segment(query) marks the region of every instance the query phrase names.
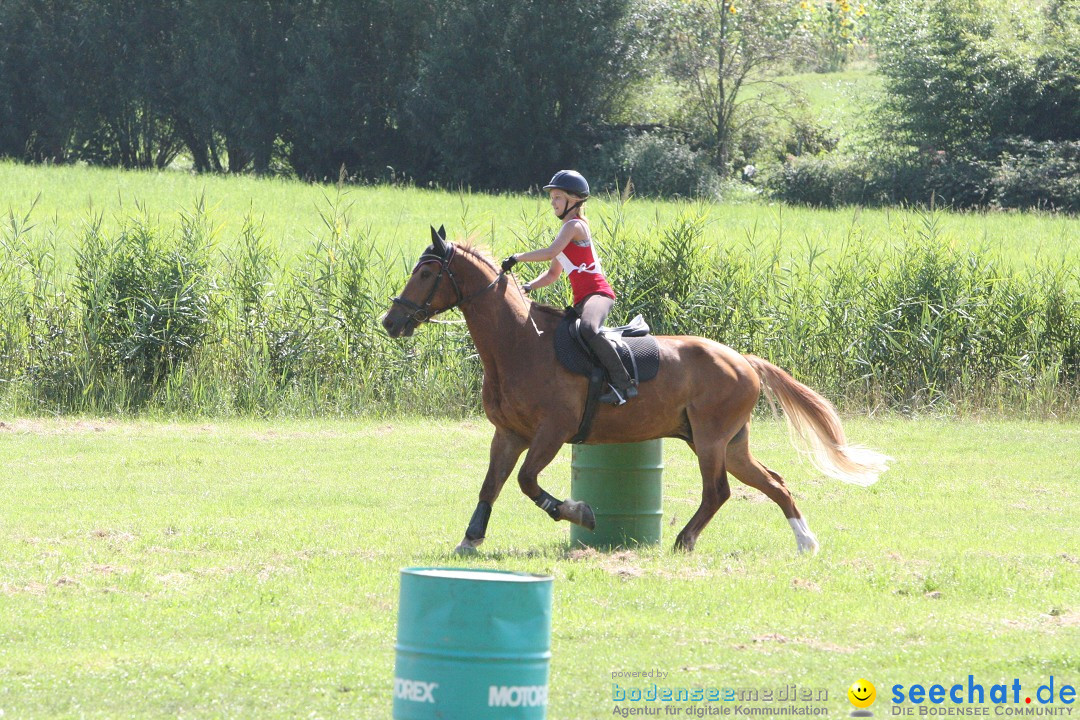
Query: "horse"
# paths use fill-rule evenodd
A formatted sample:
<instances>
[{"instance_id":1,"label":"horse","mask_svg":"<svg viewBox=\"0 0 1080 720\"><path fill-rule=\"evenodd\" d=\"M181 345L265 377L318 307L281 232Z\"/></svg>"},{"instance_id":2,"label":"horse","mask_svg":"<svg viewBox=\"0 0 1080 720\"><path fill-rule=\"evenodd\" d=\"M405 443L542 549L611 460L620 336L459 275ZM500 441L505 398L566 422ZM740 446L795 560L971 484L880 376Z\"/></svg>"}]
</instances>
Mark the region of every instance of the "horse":
<instances>
[{"instance_id":1,"label":"horse","mask_svg":"<svg viewBox=\"0 0 1080 720\"><path fill-rule=\"evenodd\" d=\"M588 504L572 499L558 500L539 487L538 476L577 431L586 400L587 378L566 371L555 358L554 334L565 312L528 300L512 274L502 272L480 248L447 242L444 228L431 229L432 243L419 258L399 296L395 297L381 323L390 337L411 336L418 326L445 311L459 307L483 365L482 403L486 416L495 428L478 503L456 552L473 554L485 538L492 507L522 454L526 453L517 477L520 490L553 519L595 529L595 516ZM702 482L701 504L674 541L676 550L692 551L703 529L730 496L728 473L772 499L781 509L794 532L798 553L816 553L821 545L797 507L781 475L755 459L749 448L751 415L763 391L785 411L793 441L801 442L815 467L832 478L865 486L875 482L891 458L867 448L847 444L839 417L829 401L770 362L706 338L690 336L659 336L660 368L656 378L639 386L639 396L623 406L602 405L595 416L587 444L630 443L666 437L684 440L697 456Z\"/></svg>"}]
</instances>

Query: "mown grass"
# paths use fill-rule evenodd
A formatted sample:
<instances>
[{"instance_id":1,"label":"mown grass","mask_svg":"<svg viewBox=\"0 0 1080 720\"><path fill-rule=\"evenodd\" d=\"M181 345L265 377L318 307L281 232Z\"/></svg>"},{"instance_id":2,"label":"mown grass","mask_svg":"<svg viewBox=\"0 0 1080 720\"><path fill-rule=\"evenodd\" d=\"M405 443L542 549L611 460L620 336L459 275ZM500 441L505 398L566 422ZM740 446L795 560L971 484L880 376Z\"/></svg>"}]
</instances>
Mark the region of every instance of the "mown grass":
<instances>
[{"instance_id":1,"label":"mown grass","mask_svg":"<svg viewBox=\"0 0 1080 720\"><path fill-rule=\"evenodd\" d=\"M1075 506L1080 469L1080 426L1058 423L847 420L848 436L895 456L895 466L868 490L824 479L798 459L780 422L756 422L751 443L758 457L783 475L824 547L816 558L797 557L792 534L776 506L740 485L689 555L673 554L669 545L698 502L701 486L692 454L679 442L665 445L663 546L607 553L570 549L566 524L554 524L509 484L495 507L486 544L477 558L463 561L449 553L468 521L485 468L490 427L483 421L157 423L74 420L5 421L0 434L0 694L4 718L388 718L390 712L399 568L420 565L458 565L547 573L555 576L550 720L580 720L611 716L611 672L655 668L667 671L667 685L749 688L825 687L831 714L847 715L846 687L862 676L878 685L877 716L889 715L887 689L896 683L1009 682L1015 677L1030 691L1053 675L1058 685L1080 681L1080 517ZM544 487L561 498L570 492L568 448L541 477Z\"/></svg>"},{"instance_id":2,"label":"mown grass","mask_svg":"<svg viewBox=\"0 0 1080 720\"><path fill-rule=\"evenodd\" d=\"M55 256L62 270L74 265L74 249L90 218L100 215L103 232L116 233L134 217L148 216L153 225L170 229L203 198L218 243L224 251L238 246L247 217L255 220L286 263L302 256L322 230L321 216L335 204L356 228L381 248L400 251L411 258L427 245L430 225L446 224L452 238L472 236L501 252L521 250L534 225L553 236L557 227L546 198L539 193L498 195L396 186L347 186L317 185L284 179L195 175L179 172L137 172L85 167L42 167L0 162L0 212L21 219L29 214L35 239L56 238ZM788 257L805 258L809 246L825 252L838 252L854 234L886 247L918 220L915 211L879 209L824 210L751 202L734 204L704 204L710 221L705 230L705 243L717 247L735 246L751 235L761 242L779 242ZM1039 259L1080 265L1080 256L1073 240L1080 235L1080 218L1045 214L1043 213L941 213L941 223L951 245L959 250L994 251L1022 268ZM624 222L645 238L658 238L664 228L685 211L686 203L638 198L620 208ZM588 206L593 217L613 216L619 199L598 195ZM832 82L811 77L803 82Z\"/></svg>"}]
</instances>

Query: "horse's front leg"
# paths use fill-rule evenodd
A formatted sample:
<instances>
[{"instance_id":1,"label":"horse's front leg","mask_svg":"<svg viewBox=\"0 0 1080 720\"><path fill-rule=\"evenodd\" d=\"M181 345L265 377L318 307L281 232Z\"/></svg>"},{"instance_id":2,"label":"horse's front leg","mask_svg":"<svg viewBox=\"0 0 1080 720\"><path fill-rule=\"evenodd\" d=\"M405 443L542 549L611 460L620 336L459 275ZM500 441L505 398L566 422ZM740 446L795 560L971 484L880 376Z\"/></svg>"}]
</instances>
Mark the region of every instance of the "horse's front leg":
<instances>
[{"instance_id":1,"label":"horse's front leg","mask_svg":"<svg viewBox=\"0 0 1080 720\"><path fill-rule=\"evenodd\" d=\"M464 539L460 542L455 551L459 554L473 553L484 540L492 506L522 453L529 443L519 435L497 428L490 447L489 466L479 494L479 500L466 531Z\"/></svg>"},{"instance_id":2,"label":"horse's front leg","mask_svg":"<svg viewBox=\"0 0 1080 720\"><path fill-rule=\"evenodd\" d=\"M523 493L555 520L566 520L591 530L595 529L595 516L590 506L586 503L569 499L561 501L552 496L542 489L537 482L539 472L554 459L566 439L560 434L550 433L538 433L530 445L518 477L520 487Z\"/></svg>"}]
</instances>

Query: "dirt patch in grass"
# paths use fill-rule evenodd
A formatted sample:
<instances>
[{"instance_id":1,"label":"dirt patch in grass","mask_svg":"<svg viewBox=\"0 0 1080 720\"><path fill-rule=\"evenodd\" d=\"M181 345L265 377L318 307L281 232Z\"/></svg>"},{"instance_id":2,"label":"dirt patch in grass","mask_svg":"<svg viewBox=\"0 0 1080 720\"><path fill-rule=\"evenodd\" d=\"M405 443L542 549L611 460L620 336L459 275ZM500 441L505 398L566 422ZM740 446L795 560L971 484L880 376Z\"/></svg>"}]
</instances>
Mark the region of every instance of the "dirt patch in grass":
<instances>
[{"instance_id":1,"label":"dirt patch in grass","mask_svg":"<svg viewBox=\"0 0 1080 720\"><path fill-rule=\"evenodd\" d=\"M115 420L99 419L92 420L46 419L15 419L11 420L0 421L0 433L44 435L82 434L100 432L113 431L124 427L124 423Z\"/></svg>"},{"instance_id":2,"label":"dirt patch in grass","mask_svg":"<svg viewBox=\"0 0 1080 720\"><path fill-rule=\"evenodd\" d=\"M779 645L793 644L802 645L817 650L834 653L849 654L856 652L858 648L843 647L832 643L817 640L812 638L798 637L791 637L778 633L769 633L753 637L749 644L745 643L737 644L733 647L740 650L749 649L760 649L767 653Z\"/></svg>"},{"instance_id":3,"label":"dirt patch in grass","mask_svg":"<svg viewBox=\"0 0 1080 720\"><path fill-rule=\"evenodd\" d=\"M44 596L47 590L47 586L41 583L35 582L31 582L20 586L7 583L0 583L0 594L11 596L22 594L28 594L36 596Z\"/></svg>"},{"instance_id":4,"label":"dirt patch in grass","mask_svg":"<svg viewBox=\"0 0 1080 720\"><path fill-rule=\"evenodd\" d=\"M267 582L272 576L286 575L294 573L293 568L286 566L280 566L264 565L259 571L256 576L260 582Z\"/></svg>"},{"instance_id":5,"label":"dirt patch in grass","mask_svg":"<svg viewBox=\"0 0 1080 720\"><path fill-rule=\"evenodd\" d=\"M1054 615L1053 611L1048 617L1047 622L1050 626L1057 628L1073 628L1080 627L1080 611L1070 610L1068 611L1058 612Z\"/></svg>"},{"instance_id":6,"label":"dirt patch in grass","mask_svg":"<svg viewBox=\"0 0 1080 720\"><path fill-rule=\"evenodd\" d=\"M623 579L641 577L645 576L645 571L640 565L640 559L634 551L618 551L603 558L600 562L600 567L607 572Z\"/></svg>"},{"instance_id":7,"label":"dirt patch in grass","mask_svg":"<svg viewBox=\"0 0 1080 720\"><path fill-rule=\"evenodd\" d=\"M188 584L192 579L192 574L181 572L171 572L165 574L157 575L156 578L161 584L167 587L180 587Z\"/></svg>"},{"instance_id":8,"label":"dirt patch in grass","mask_svg":"<svg viewBox=\"0 0 1080 720\"><path fill-rule=\"evenodd\" d=\"M770 498L760 491L753 489L735 485L732 489L732 499L740 501L748 501L754 503L762 503L770 501Z\"/></svg>"},{"instance_id":9,"label":"dirt patch in grass","mask_svg":"<svg viewBox=\"0 0 1080 720\"><path fill-rule=\"evenodd\" d=\"M137 538L134 534L127 532L108 529L96 529L90 532L91 537L98 539L103 539L112 542L119 542L128 543L133 541Z\"/></svg>"},{"instance_id":10,"label":"dirt patch in grass","mask_svg":"<svg viewBox=\"0 0 1080 720\"><path fill-rule=\"evenodd\" d=\"M1060 630L1080 627L1080 611L1052 609L1049 613L1045 613L1024 619L1007 618L1001 619L1000 623L1011 630L1028 633L1035 632L1054 633Z\"/></svg>"},{"instance_id":11,"label":"dirt patch in grass","mask_svg":"<svg viewBox=\"0 0 1080 720\"><path fill-rule=\"evenodd\" d=\"M582 561L591 560L600 557L601 553L595 549L590 547L579 547L573 549L568 553L567 558L572 561L578 562Z\"/></svg>"},{"instance_id":12,"label":"dirt patch in grass","mask_svg":"<svg viewBox=\"0 0 1080 720\"><path fill-rule=\"evenodd\" d=\"M569 551L567 559L574 562L590 562L606 572L624 579L643 577L650 574L643 566L641 557L633 550L620 550L608 553L601 552L594 548L588 547L579 547ZM660 575L668 575L667 571L660 571Z\"/></svg>"},{"instance_id":13,"label":"dirt patch in grass","mask_svg":"<svg viewBox=\"0 0 1080 720\"><path fill-rule=\"evenodd\" d=\"M125 575L130 574L134 571L130 567L107 564L96 564L91 567L93 573L106 576L117 575Z\"/></svg>"}]
</instances>

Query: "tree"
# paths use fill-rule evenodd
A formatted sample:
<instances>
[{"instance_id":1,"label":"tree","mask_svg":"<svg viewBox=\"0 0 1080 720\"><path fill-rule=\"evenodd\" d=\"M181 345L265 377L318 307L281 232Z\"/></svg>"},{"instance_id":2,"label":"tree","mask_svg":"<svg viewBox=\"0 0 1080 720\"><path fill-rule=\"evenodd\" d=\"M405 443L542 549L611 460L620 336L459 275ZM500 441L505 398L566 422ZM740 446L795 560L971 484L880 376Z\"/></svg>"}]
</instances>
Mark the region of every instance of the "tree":
<instances>
[{"instance_id":1,"label":"tree","mask_svg":"<svg viewBox=\"0 0 1080 720\"><path fill-rule=\"evenodd\" d=\"M429 151L428 172L449 181L484 188L525 188L547 178L558 168L578 166L585 148L595 142L595 130L612 115L639 69L629 36L629 19L634 0L596 0L586 3L566 3L547 0L444 0L434 35L420 57L419 78L409 103L409 131Z\"/></svg>"},{"instance_id":2,"label":"tree","mask_svg":"<svg viewBox=\"0 0 1080 720\"><path fill-rule=\"evenodd\" d=\"M296 18L312 0L183 0L178 28L183 37L176 57L180 67L176 81L182 89L177 106L178 128L197 163L239 173L250 168L261 175L269 172L276 144L283 130L282 97L287 81L284 56Z\"/></svg>"},{"instance_id":3,"label":"tree","mask_svg":"<svg viewBox=\"0 0 1080 720\"><path fill-rule=\"evenodd\" d=\"M79 0L3 0L0 4L0 155L8 155L33 162L65 162L68 158L73 133L85 105L86 75L79 63L78 23L80 15Z\"/></svg>"},{"instance_id":4,"label":"tree","mask_svg":"<svg viewBox=\"0 0 1080 720\"><path fill-rule=\"evenodd\" d=\"M337 179L341 168L367 179L384 175L386 166L410 167L411 145L403 135L401 121L407 89L415 85L418 57L422 43L428 39L435 12L435 0L352 0L332 2L325 1L311 5L297 20L297 26L290 35L285 58L288 81L282 99L284 134L290 163L299 176L314 179Z\"/></svg>"},{"instance_id":5,"label":"tree","mask_svg":"<svg viewBox=\"0 0 1080 720\"><path fill-rule=\"evenodd\" d=\"M160 0L151 4L140 0L82 0L77 27L79 52L78 71L86 80L72 152L79 158L92 163L144 169L166 167L183 146L174 130L170 115L169 99L173 91L172 54L177 17L177 0Z\"/></svg>"},{"instance_id":6,"label":"tree","mask_svg":"<svg viewBox=\"0 0 1080 720\"><path fill-rule=\"evenodd\" d=\"M885 30L880 41L880 69L885 78L884 135L895 143L919 148L966 153L976 157L995 156L1007 138L1026 138L1036 141L1071 141L1080 139L1080 40L1080 1L1054 0L1043 8L1027 7L1025 16L997 14L995 4L976 0L903 0L888 7Z\"/></svg>"},{"instance_id":7,"label":"tree","mask_svg":"<svg viewBox=\"0 0 1080 720\"><path fill-rule=\"evenodd\" d=\"M767 115L785 114L794 92L776 79L795 62L806 57L810 48L809 35L802 25L799 4L791 0L661 0L653 4L652 11L663 24L669 74L682 85L685 100L690 110L710 130L706 142L712 146L717 169L725 173L731 161L734 141L741 129ZM774 92L761 92L770 87Z\"/></svg>"}]
</instances>

